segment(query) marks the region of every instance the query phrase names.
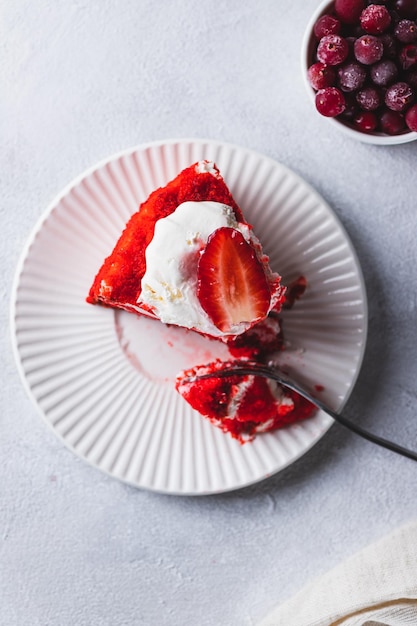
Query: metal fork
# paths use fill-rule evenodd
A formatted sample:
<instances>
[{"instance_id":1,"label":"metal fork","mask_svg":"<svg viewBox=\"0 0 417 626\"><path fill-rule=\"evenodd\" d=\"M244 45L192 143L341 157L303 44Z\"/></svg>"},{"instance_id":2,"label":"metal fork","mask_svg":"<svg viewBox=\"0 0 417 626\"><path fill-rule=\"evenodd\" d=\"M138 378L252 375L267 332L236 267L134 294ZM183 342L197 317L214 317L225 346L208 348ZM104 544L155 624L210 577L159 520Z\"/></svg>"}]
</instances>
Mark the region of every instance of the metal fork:
<instances>
[{"instance_id":1,"label":"metal fork","mask_svg":"<svg viewBox=\"0 0 417 626\"><path fill-rule=\"evenodd\" d=\"M250 361L237 363L232 361L227 361L223 363L224 369L215 371L208 374L198 375L183 379L184 381L193 382L202 379L217 377L225 377L233 375L253 375L271 379L283 386L289 388L305 398L315 405L315 406L329 415L337 422L352 432L369 441L407 458L417 461L417 452L412 451L398 444L370 432L364 429L339 413L331 409L305 389L285 374L275 368L268 365Z\"/></svg>"}]
</instances>

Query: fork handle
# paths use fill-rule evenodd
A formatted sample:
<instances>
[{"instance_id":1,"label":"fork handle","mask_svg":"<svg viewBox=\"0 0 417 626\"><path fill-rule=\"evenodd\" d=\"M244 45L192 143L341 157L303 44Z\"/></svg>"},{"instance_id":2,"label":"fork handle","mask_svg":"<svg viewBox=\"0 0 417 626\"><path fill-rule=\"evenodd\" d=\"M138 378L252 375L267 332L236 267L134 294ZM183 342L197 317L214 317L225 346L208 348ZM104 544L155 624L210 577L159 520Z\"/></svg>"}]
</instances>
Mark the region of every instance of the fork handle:
<instances>
[{"instance_id":1,"label":"fork handle","mask_svg":"<svg viewBox=\"0 0 417 626\"><path fill-rule=\"evenodd\" d=\"M318 400L300 386L269 367L256 364L256 368L254 367L237 366L228 370L222 370L197 377L198 378L206 378L218 376L223 377L233 374L252 375L256 375L275 380L278 383L289 388L314 404L315 406L329 415L338 423L361 437L373 443L412 460L417 461L417 452L408 449L392 441L386 439L367 430L356 424L349 419L334 411Z\"/></svg>"},{"instance_id":2,"label":"fork handle","mask_svg":"<svg viewBox=\"0 0 417 626\"><path fill-rule=\"evenodd\" d=\"M388 440L365 429L359 426L342 415L322 406L315 402L314 403L319 408L326 412L337 422L352 432L373 443L412 460L417 461L417 452L408 449L392 441Z\"/></svg>"},{"instance_id":3,"label":"fork handle","mask_svg":"<svg viewBox=\"0 0 417 626\"><path fill-rule=\"evenodd\" d=\"M404 447L399 444L371 432L363 428L341 414L331 409L297 385L280 377L278 375L274 378L278 383L286 385L314 404L319 408L331 416L336 422L363 438L373 443L412 460L417 461L417 452ZM267 376L267 374L260 371L260 375Z\"/></svg>"}]
</instances>

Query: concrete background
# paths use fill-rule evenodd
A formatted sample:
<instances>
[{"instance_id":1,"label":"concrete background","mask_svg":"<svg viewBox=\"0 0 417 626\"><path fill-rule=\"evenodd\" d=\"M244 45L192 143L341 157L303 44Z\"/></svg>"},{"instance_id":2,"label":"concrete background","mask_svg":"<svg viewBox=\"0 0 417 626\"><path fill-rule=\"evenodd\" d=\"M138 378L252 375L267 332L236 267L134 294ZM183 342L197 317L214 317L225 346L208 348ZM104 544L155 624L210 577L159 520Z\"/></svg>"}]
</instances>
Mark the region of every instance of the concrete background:
<instances>
[{"instance_id":1,"label":"concrete background","mask_svg":"<svg viewBox=\"0 0 417 626\"><path fill-rule=\"evenodd\" d=\"M60 190L86 168L109 155L136 144L164 138L199 137L222 140L255 149L287 165L315 187L334 208L356 247L368 289L370 325L368 345L360 378L346 410L368 427L417 448L416 400L417 358L416 310L417 306L416 181L417 143L394 147L378 147L357 143L337 132L315 113L303 89L299 60L302 34L317 1L225 0L207 4L191 0L82 0L52 1L4 0L0 4L0 98L1 332L0 509L0 624L10 626L109 626L152 625L252 626L276 604L300 589L302 585L367 544L414 517L417 509L417 465L363 441L336 426L311 451L285 471L257 485L228 494L193 498L160 495L122 485L73 456L48 430L26 396L14 365L9 334L9 301L14 272L22 248L37 218Z\"/></svg>"}]
</instances>

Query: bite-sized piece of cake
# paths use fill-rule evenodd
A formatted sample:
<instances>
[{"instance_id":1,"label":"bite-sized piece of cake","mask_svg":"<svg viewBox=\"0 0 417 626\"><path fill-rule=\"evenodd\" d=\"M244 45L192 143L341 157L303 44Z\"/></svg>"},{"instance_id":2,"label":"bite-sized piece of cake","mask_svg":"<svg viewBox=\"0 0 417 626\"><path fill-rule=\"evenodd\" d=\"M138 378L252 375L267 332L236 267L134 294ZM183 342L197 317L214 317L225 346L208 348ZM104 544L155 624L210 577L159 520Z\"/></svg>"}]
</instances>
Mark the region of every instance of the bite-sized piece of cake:
<instances>
[{"instance_id":1,"label":"bite-sized piece of cake","mask_svg":"<svg viewBox=\"0 0 417 626\"><path fill-rule=\"evenodd\" d=\"M271 312L268 317L255 325L244 333L231 338L227 340L227 346L230 353L234 358L255 360L261 362L267 360L271 354L281 351L284 345L284 340L281 328L281 322L277 313Z\"/></svg>"},{"instance_id":2,"label":"bite-sized piece of cake","mask_svg":"<svg viewBox=\"0 0 417 626\"><path fill-rule=\"evenodd\" d=\"M307 282L305 277L301 275L296 279L289 283L286 288L285 297L281 303L280 308L291 309L295 303L304 293L307 287Z\"/></svg>"},{"instance_id":3,"label":"bite-sized piece of cake","mask_svg":"<svg viewBox=\"0 0 417 626\"><path fill-rule=\"evenodd\" d=\"M105 260L92 285L87 301L151 316L163 322L188 328L208 336L224 340L239 335L266 318L271 310L280 310L286 289L281 286L279 275L273 272L259 242L232 196L215 164L206 160L188 167L164 187L154 191L130 219L109 257Z\"/></svg>"},{"instance_id":4,"label":"bite-sized piece of cake","mask_svg":"<svg viewBox=\"0 0 417 626\"><path fill-rule=\"evenodd\" d=\"M176 389L193 408L217 426L243 443L254 438L256 434L281 428L310 417L315 412L315 406L303 397L271 380L259 376L235 374L215 376L216 372L223 372L240 365L245 367L245 361L233 361L223 362L219 360L212 363L191 368L180 373L176 380ZM208 374L213 377L201 379Z\"/></svg>"}]
</instances>

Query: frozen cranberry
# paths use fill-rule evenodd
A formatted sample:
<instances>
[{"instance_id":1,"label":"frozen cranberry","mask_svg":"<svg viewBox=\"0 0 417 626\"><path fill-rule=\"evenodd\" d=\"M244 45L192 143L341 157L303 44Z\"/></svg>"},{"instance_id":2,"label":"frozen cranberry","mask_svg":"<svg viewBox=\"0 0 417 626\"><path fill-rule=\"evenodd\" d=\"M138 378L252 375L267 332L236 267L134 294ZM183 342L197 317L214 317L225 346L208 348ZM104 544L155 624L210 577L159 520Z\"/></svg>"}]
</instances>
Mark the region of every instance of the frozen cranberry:
<instances>
[{"instance_id":1,"label":"frozen cranberry","mask_svg":"<svg viewBox=\"0 0 417 626\"><path fill-rule=\"evenodd\" d=\"M404 130L405 124L404 116L399 112L386 109L380 116L380 125L381 131L387 134L392 135L400 134L399 133Z\"/></svg>"},{"instance_id":2,"label":"frozen cranberry","mask_svg":"<svg viewBox=\"0 0 417 626\"><path fill-rule=\"evenodd\" d=\"M381 96L379 90L372 86L367 86L362 89L357 93L356 98L359 105L363 110L370 111L374 111L380 106L381 102Z\"/></svg>"},{"instance_id":3,"label":"frozen cranberry","mask_svg":"<svg viewBox=\"0 0 417 626\"><path fill-rule=\"evenodd\" d=\"M417 0L396 0L395 4L395 8L398 13L401 17L409 18L413 18L417 17Z\"/></svg>"},{"instance_id":4,"label":"frozen cranberry","mask_svg":"<svg viewBox=\"0 0 417 626\"><path fill-rule=\"evenodd\" d=\"M364 83L367 75L366 70L363 66L356 62L348 62L338 68L338 79L339 87L345 92L351 92L360 89Z\"/></svg>"},{"instance_id":5,"label":"frozen cranberry","mask_svg":"<svg viewBox=\"0 0 417 626\"><path fill-rule=\"evenodd\" d=\"M414 105L408 109L405 115L405 120L407 127L411 130L415 132L417 132L417 105Z\"/></svg>"},{"instance_id":6,"label":"frozen cranberry","mask_svg":"<svg viewBox=\"0 0 417 626\"><path fill-rule=\"evenodd\" d=\"M345 108L345 100L341 91L334 87L327 87L317 92L315 102L318 112L322 115L328 117L334 117L341 114Z\"/></svg>"},{"instance_id":7,"label":"frozen cranberry","mask_svg":"<svg viewBox=\"0 0 417 626\"><path fill-rule=\"evenodd\" d=\"M322 38L319 43L317 49L317 57L320 62L329 65L340 65L346 58L348 56L349 48L347 41L338 35L327 35Z\"/></svg>"},{"instance_id":8,"label":"frozen cranberry","mask_svg":"<svg viewBox=\"0 0 417 626\"><path fill-rule=\"evenodd\" d=\"M389 59L385 60L384 59L370 66L370 76L374 84L378 86L386 86L393 82L396 78L398 74L398 70L396 64Z\"/></svg>"},{"instance_id":9,"label":"frozen cranberry","mask_svg":"<svg viewBox=\"0 0 417 626\"><path fill-rule=\"evenodd\" d=\"M314 33L318 40L325 36L331 34L339 34L341 29L341 24L339 20L335 17L327 14L320 17L317 21L314 26Z\"/></svg>"},{"instance_id":10,"label":"frozen cranberry","mask_svg":"<svg viewBox=\"0 0 417 626\"><path fill-rule=\"evenodd\" d=\"M398 40L403 43L411 43L417 39L417 24L413 21L408 19L404 19L399 21L395 27L394 32L395 35Z\"/></svg>"},{"instance_id":11,"label":"frozen cranberry","mask_svg":"<svg viewBox=\"0 0 417 626\"><path fill-rule=\"evenodd\" d=\"M376 35L382 33L387 30L391 22L391 17L386 7L378 4L371 4L362 11L360 18L360 24L365 32Z\"/></svg>"},{"instance_id":12,"label":"frozen cranberry","mask_svg":"<svg viewBox=\"0 0 417 626\"><path fill-rule=\"evenodd\" d=\"M381 40L375 36L371 35L363 35L356 40L354 46L354 53L357 60L364 65L370 65L380 60L383 54L383 44Z\"/></svg>"},{"instance_id":13,"label":"frozen cranberry","mask_svg":"<svg viewBox=\"0 0 417 626\"><path fill-rule=\"evenodd\" d=\"M410 86L404 82L399 82L390 86L387 90L385 96L385 105L392 110L401 112L405 110L412 103L414 99L414 93Z\"/></svg>"},{"instance_id":14,"label":"frozen cranberry","mask_svg":"<svg viewBox=\"0 0 417 626\"><path fill-rule=\"evenodd\" d=\"M417 44L407 44L401 49L399 57L401 66L405 71L409 69L417 64Z\"/></svg>"},{"instance_id":15,"label":"frozen cranberry","mask_svg":"<svg viewBox=\"0 0 417 626\"><path fill-rule=\"evenodd\" d=\"M417 93L417 68L413 68L408 72L406 72L404 77L406 82L410 85L416 95Z\"/></svg>"},{"instance_id":16,"label":"frozen cranberry","mask_svg":"<svg viewBox=\"0 0 417 626\"><path fill-rule=\"evenodd\" d=\"M333 86L336 80L336 71L332 66L328 66L322 63L318 62L309 67L307 73L308 80L311 86L316 90L322 89L326 87Z\"/></svg>"},{"instance_id":17,"label":"frozen cranberry","mask_svg":"<svg viewBox=\"0 0 417 626\"><path fill-rule=\"evenodd\" d=\"M388 33L384 33L380 36L380 40L383 45L383 53L385 57L391 59L395 59L397 55L397 42L395 38L392 34Z\"/></svg>"},{"instance_id":18,"label":"frozen cranberry","mask_svg":"<svg viewBox=\"0 0 417 626\"><path fill-rule=\"evenodd\" d=\"M361 112L356 115L354 119L354 126L362 132L372 132L377 128L378 122L377 116L373 112L365 111L366 112Z\"/></svg>"},{"instance_id":19,"label":"frozen cranberry","mask_svg":"<svg viewBox=\"0 0 417 626\"><path fill-rule=\"evenodd\" d=\"M361 13L365 6L364 0L335 0L335 6L334 6L336 14L340 20L346 24L353 24L358 21Z\"/></svg>"}]
</instances>

